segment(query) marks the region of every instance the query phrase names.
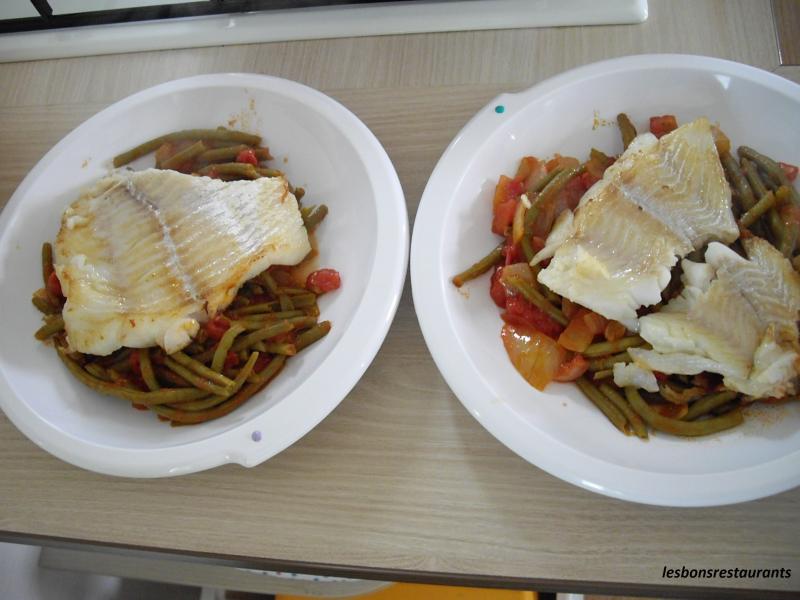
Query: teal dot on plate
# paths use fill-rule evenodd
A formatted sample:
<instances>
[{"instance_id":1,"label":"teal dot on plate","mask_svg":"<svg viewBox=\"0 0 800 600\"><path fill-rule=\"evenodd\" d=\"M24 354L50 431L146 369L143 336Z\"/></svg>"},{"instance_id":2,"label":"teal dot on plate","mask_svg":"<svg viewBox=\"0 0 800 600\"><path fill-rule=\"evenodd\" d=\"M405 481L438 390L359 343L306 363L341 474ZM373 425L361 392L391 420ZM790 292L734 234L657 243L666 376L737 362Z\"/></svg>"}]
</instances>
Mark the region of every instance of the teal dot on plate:
<instances>
[{"instance_id":1,"label":"teal dot on plate","mask_svg":"<svg viewBox=\"0 0 800 600\"><path fill-rule=\"evenodd\" d=\"M503 105L497 105L495 108L495 112L499 114L501 114L505 112L505 106Z\"/></svg>"}]
</instances>

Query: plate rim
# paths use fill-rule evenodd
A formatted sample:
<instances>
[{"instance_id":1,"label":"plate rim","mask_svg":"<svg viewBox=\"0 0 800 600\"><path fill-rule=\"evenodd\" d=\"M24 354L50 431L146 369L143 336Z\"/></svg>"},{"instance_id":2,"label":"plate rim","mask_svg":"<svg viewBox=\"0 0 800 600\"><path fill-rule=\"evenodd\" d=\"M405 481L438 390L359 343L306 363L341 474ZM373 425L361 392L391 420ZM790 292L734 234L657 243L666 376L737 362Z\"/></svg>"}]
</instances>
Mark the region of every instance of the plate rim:
<instances>
[{"instance_id":1,"label":"plate rim","mask_svg":"<svg viewBox=\"0 0 800 600\"><path fill-rule=\"evenodd\" d=\"M177 91L206 87L225 87L237 90L252 88L304 99L325 115L336 116L335 127L343 131L364 164L372 189L382 190L380 210L376 210L377 243L369 278L348 326L335 346L341 346L360 330L365 332L357 344L358 351L322 394L317 391L314 406L304 405L304 420L276 444L251 441L250 434L273 416L274 407L212 436L178 445L149 449L119 448L88 442L61 430L42 419L13 390L0 369L0 408L14 425L39 447L67 463L105 475L140 478L157 478L189 474L232 463L253 467L276 455L302 438L332 412L357 384L381 348L398 309L407 273L410 241L407 203L397 172L383 145L363 121L342 103L321 91L291 79L256 73L224 72L190 76L159 83L124 97L84 120L56 143L23 178L0 214L0 244L9 243L10 227L28 190L69 144L87 128L142 102ZM309 379L298 384L287 396L311 392L309 382L314 383L327 361L323 361ZM362 308L373 301L371 315ZM371 285L376 278L381 285Z\"/></svg>"},{"instance_id":2,"label":"plate rim","mask_svg":"<svg viewBox=\"0 0 800 600\"><path fill-rule=\"evenodd\" d=\"M562 480L590 491L614 498L644 504L675 507L717 506L748 501L779 493L800 485L800 467L795 467L790 476L767 476L765 470L789 472L784 469L799 462L800 450L776 459L745 468L710 474L680 474L644 472L591 457L546 434L535 450L522 441L523 434L533 431L514 419L505 403L491 403L490 394L475 394L475 386L482 383L480 376L459 371L452 347L443 348L442 341L452 332L443 294L447 280L425 256L434 245L438 251L443 243L435 224L443 217L434 210L450 202L441 202L442 178L446 169L457 167L469 158L470 146L478 142L479 128L484 120L496 118L495 107L502 104L506 110L540 99L569 85L588 78L616 73L658 68L721 73L749 80L794 98L800 98L800 85L758 68L725 59L690 54L640 54L609 59L576 67L546 79L518 92L499 94L482 107L462 128L446 148L432 172L421 198L414 225L410 258L410 275L415 311L427 346L441 374L454 394L474 418L503 445L533 465ZM625 483L625 475L636 473L638 484ZM691 493L676 493L680 485L690 484ZM574 460L590 463L579 469L573 468ZM746 485L734 485L731 478L747 481ZM451 176L448 187L458 186ZM464 176L462 169L457 171L456 179Z\"/></svg>"}]
</instances>

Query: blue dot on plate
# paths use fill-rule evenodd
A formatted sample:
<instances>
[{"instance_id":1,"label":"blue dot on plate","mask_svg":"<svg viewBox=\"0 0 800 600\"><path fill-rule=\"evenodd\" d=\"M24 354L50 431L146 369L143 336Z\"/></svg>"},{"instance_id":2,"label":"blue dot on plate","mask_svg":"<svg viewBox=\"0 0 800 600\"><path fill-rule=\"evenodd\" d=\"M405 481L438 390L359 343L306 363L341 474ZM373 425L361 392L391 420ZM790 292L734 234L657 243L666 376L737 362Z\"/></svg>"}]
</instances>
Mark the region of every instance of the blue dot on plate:
<instances>
[{"instance_id":1,"label":"blue dot on plate","mask_svg":"<svg viewBox=\"0 0 800 600\"><path fill-rule=\"evenodd\" d=\"M503 105L497 105L495 108L495 112L499 114L501 114L505 112L505 106Z\"/></svg>"},{"instance_id":2,"label":"blue dot on plate","mask_svg":"<svg viewBox=\"0 0 800 600\"><path fill-rule=\"evenodd\" d=\"M257 442L261 441L262 437L262 435L260 431L253 431L251 435L251 439L255 442Z\"/></svg>"}]
</instances>

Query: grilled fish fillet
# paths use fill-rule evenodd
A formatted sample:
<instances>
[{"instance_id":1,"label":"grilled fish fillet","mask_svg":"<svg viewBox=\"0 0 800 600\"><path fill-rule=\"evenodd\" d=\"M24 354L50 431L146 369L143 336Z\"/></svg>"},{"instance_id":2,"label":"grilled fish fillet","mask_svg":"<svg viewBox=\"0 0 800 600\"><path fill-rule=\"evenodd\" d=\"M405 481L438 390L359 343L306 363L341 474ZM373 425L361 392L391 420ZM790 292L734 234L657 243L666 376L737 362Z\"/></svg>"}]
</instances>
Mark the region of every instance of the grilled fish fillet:
<instances>
[{"instance_id":1,"label":"grilled fish fillet","mask_svg":"<svg viewBox=\"0 0 800 600\"><path fill-rule=\"evenodd\" d=\"M800 308L800 278L787 259L768 242L756 237L742 240L749 259L745 259L720 243L709 243L704 264L683 260L684 291L659 312L642 317L640 335L653 346L653 350L629 349L636 366L652 371L682 374L695 374L706 371L723 374L726 387L754 397L781 397L794 391L794 382L800 366L797 319Z\"/></svg>"},{"instance_id":2,"label":"grilled fish fillet","mask_svg":"<svg viewBox=\"0 0 800 600\"><path fill-rule=\"evenodd\" d=\"M150 169L138 172L120 171L103 179L66 209L54 248L54 266L66 298L63 314L71 350L104 356L121 347L146 347L158 344L170 354L186 346L198 330L200 324L228 306L244 282L274 264L291 265L299 263L311 249L296 200L283 177L229 182L164 170Z\"/></svg>"},{"instance_id":3,"label":"grilled fish fillet","mask_svg":"<svg viewBox=\"0 0 800 600\"><path fill-rule=\"evenodd\" d=\"M682 126L659 140L649 133L637 137L623 154L604 174L604 178L587 191L576 210L571 235L555 249L550 265L539 273L538 280L552 290L611 319L618 320L634 331L638 330L637 308L660 302L660 294L669 282L669 272L679 258L715 239L728 243L738 238L738 229L731 208L731 194L717 155L709 122L702 118ZM549 237L545 248L554 246Z\"/></svg>"}]
</instances>

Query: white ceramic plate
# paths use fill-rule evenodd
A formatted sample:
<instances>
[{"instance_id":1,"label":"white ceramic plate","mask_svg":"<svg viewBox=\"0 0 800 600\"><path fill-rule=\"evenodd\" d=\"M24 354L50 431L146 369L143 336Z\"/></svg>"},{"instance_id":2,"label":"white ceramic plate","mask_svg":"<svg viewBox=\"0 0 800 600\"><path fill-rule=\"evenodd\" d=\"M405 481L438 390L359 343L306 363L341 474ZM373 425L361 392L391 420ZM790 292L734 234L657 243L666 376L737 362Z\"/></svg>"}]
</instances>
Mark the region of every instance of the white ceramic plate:
<instances>
[{"instance_id":1,"label":"white ceramic plate","mask_svg":"<svg viewBox=\"0 0 800 600\"><path fill-rule=\"evenodd\" d=\"M501 344L499 312L488 296L488 274L457 291L449 279L496 245L499 239L490 232L491 198L499 174L514 175L520 157L531 154L543 157L556 153L585 157L592 146L617 155L622 149L614 117L623 110L641 127L652 114L676 114L680 123L704 115L719 123L736 145L747 144L788 162L800 164L800 86L769 73L736 63L704 57L670 55L624 57L575 69L519 93L502 95L481 110L456 137L441 158L426 187L416 219L411 256L414 301L426 342L446 381L471 414L505 445L532 463L569 482L606 495L638 502L675 506L717 505L754 499L785 490L800 484L800 406L796 403L749 416L745 426L710 438L691 440L655 434L646 442L619 434L572 384L553 384L539 394L516 373Z\"/></svg>"},{"instance_id":2,"label":"white ceramic plate","mask_svg":"<svg viewBox=\"0 0 800 600\"><path fill-rule=\"evenodd\" d=\"M0 307L5 323L0 345L0 406L17 427L41 447L68 462L102 473L139 477L167 476L197 471L225 463L255 466L295 442L325 417L354 386L379 350L398 305L407 266L408 222L403 193L394 168L380 143L359 119L336 101L306 86L278 78L244 74L222 74L193 77L165 83L122 100L89 119L58 143L24 179L0 217ZM89 391L66 372L52 348L35 341L31 335L41 322L30 302L30 293L41 285L39 252L42 242L55 239L63 209L82 187L106 173L113 155L157 135L177 129L211 127L228 124L261 134L290 180L308 191L305 203L327 203L331 212L318 231L321 267L333 267L342 274L342 288L320 299L321 317L332 321L333 329L327 337L287 363L287 367L267 389L224 418L194 427L171 428L157 421L152 413L132 410L129 404ZM152 157L141 159L135 166L152 165Z\"/></svg>"}]
</instances>

